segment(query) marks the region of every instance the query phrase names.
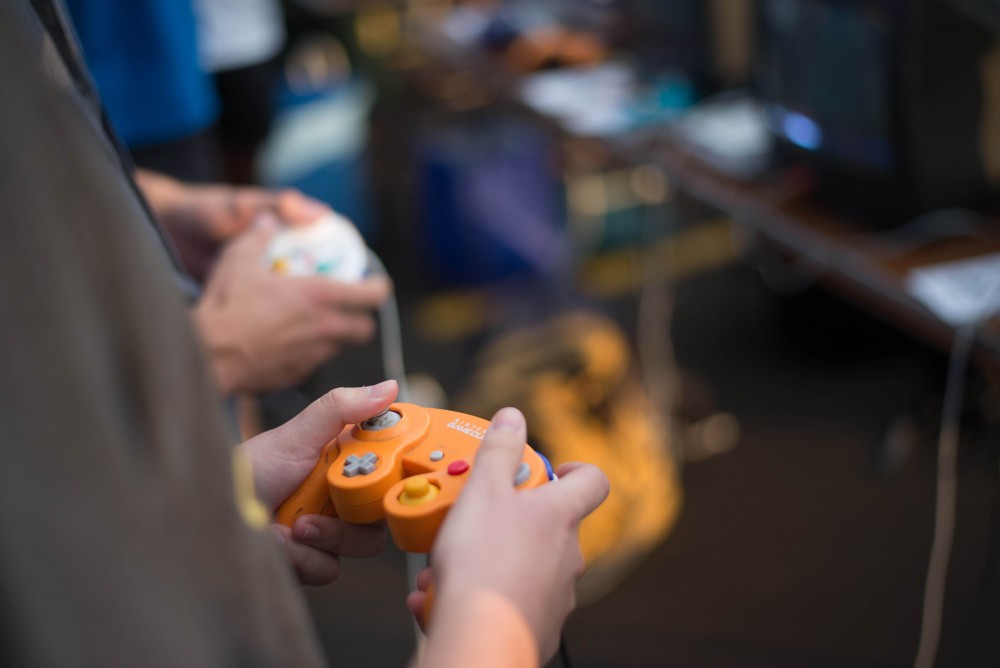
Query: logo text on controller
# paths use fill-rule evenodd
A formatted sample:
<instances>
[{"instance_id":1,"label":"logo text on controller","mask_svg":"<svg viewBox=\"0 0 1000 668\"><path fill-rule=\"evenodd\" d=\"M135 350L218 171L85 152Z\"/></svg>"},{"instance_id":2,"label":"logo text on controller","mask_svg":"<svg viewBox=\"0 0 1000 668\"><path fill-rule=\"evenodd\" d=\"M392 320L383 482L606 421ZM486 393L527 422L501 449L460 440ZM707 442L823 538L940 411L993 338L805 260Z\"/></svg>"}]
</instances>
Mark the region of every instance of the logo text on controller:
<instances>
[{"instance_id":1,"label":"logo text on controller","mask_svg":"<svg viewBox=\"0 0 1000 668\"><path fill-rule=\"evenodd\" d=\"M456 419L446 424L447 427L473 437L479 440L483 440L485 433L485 429L469 422L458 419Z\"/></svg>"}]
</instances>

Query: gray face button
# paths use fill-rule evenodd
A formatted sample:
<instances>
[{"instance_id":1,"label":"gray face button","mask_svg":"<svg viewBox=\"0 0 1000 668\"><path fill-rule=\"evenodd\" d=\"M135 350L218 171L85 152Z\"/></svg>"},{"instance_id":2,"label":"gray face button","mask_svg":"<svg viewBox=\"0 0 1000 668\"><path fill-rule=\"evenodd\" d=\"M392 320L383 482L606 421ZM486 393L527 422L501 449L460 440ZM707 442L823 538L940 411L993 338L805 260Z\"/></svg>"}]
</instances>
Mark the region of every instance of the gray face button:
<instances>
[{"instance_id":1,"label":"gray face button","mask_svg":"<svg viewBox=\"0 0 1000 668\"><path fill-rule=\"evenodd\" d=\"M439 450L434 450L430 455L430 460L433 462L438 462L444 459L444 453Z\"/></svg>"},{"instance_id":2,"label":"gray face button","mask_svg":"<svg viewBox=\"0 0 1000 668\"><path fill-rule=\"evenodd\" d=\"M402 416L400 414L390 410L387 410L381 414L373 417L367 420L360 425L361 429L367 431L378 431L386 429L396 425L400 421Z\"/></svg>"},{"instance_id":3,"label":"gray face button","mask_svg":"<svg viewBox=\"0 0 1000 668\"><path fill-rule=\"evenodd\" d=\"M354 477L360 475L369 475L375 472L378 458L375 453L370 452L362 456L350 455L345 461L343 471L344 477Z\"/></svg>"},{"instance_id":4,"label":"gray face button","mask_svg":"<svg viewBox=\"0 0 1000 668\"><path fill-rule=\"evenodd\" d=\"M521 462L514 479L515 486L519 486L527 481L531 473L531 467L525 462Z\"/></svg>"}]
</instances>

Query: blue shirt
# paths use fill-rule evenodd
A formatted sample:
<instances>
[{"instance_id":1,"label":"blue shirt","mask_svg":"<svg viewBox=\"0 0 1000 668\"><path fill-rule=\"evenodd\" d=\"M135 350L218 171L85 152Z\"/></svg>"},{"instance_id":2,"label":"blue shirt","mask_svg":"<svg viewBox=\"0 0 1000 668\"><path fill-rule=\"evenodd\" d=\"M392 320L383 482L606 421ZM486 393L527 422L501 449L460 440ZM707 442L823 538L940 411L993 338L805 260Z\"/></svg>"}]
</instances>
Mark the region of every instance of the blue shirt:
<instances>
[{"instance_id":1,"label":"blue shirt","mask_svg":"<svg viewBox=\"0 0 1000 668\"><path fill-rule=\"evenodd\" d=\"M219 103L211 80L199 63L196 19L190 0L65 0L79 37L87 63L101 95L107 113L120 136L131 147L141 147L173 141L206 129L216 121Z\"/></svg>"}]
</instances>

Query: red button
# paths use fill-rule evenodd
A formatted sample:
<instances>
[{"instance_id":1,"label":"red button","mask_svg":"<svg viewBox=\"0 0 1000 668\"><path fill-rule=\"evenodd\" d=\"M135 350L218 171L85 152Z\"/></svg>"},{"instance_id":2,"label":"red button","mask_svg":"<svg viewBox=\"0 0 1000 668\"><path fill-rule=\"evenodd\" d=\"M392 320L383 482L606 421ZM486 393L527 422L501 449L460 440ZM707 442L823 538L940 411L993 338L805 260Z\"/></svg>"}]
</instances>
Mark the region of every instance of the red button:
<instances>
[{"instance_id":1,"label":"red button","mask_svg":"<svg viewBox=\"0 0 1000 668\"><path fill-rule=\"evenodd\" d=\"M469 470L470 466L466 461L462 460L458 460L450 464L447 470L449 475L455 476L463 474Z\"/></svg>"}]
</instances>

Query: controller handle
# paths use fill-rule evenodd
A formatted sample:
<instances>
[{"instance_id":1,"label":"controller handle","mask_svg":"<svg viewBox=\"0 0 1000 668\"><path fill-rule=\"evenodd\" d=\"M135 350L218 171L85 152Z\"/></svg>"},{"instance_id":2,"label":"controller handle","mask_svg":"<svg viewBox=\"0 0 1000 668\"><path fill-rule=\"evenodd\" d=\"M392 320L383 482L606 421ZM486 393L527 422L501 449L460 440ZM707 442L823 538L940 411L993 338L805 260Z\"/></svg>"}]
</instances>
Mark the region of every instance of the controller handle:
<instances>
[{"instance_id":1,"label":"controller handle","mask_svg":"<svg viewBox=\"0 0 1000 668\"><path fill-rule=\"evenodd\" d=\"M332 501L327 480L327 474L328 470L339 454L338 440L335 438L325 446L313 470L303 482L277 509L274 516L276 522L291 527L297 518L303 515L315 514L336 517L337 513Z\"/></svg>"}]
</instances>

